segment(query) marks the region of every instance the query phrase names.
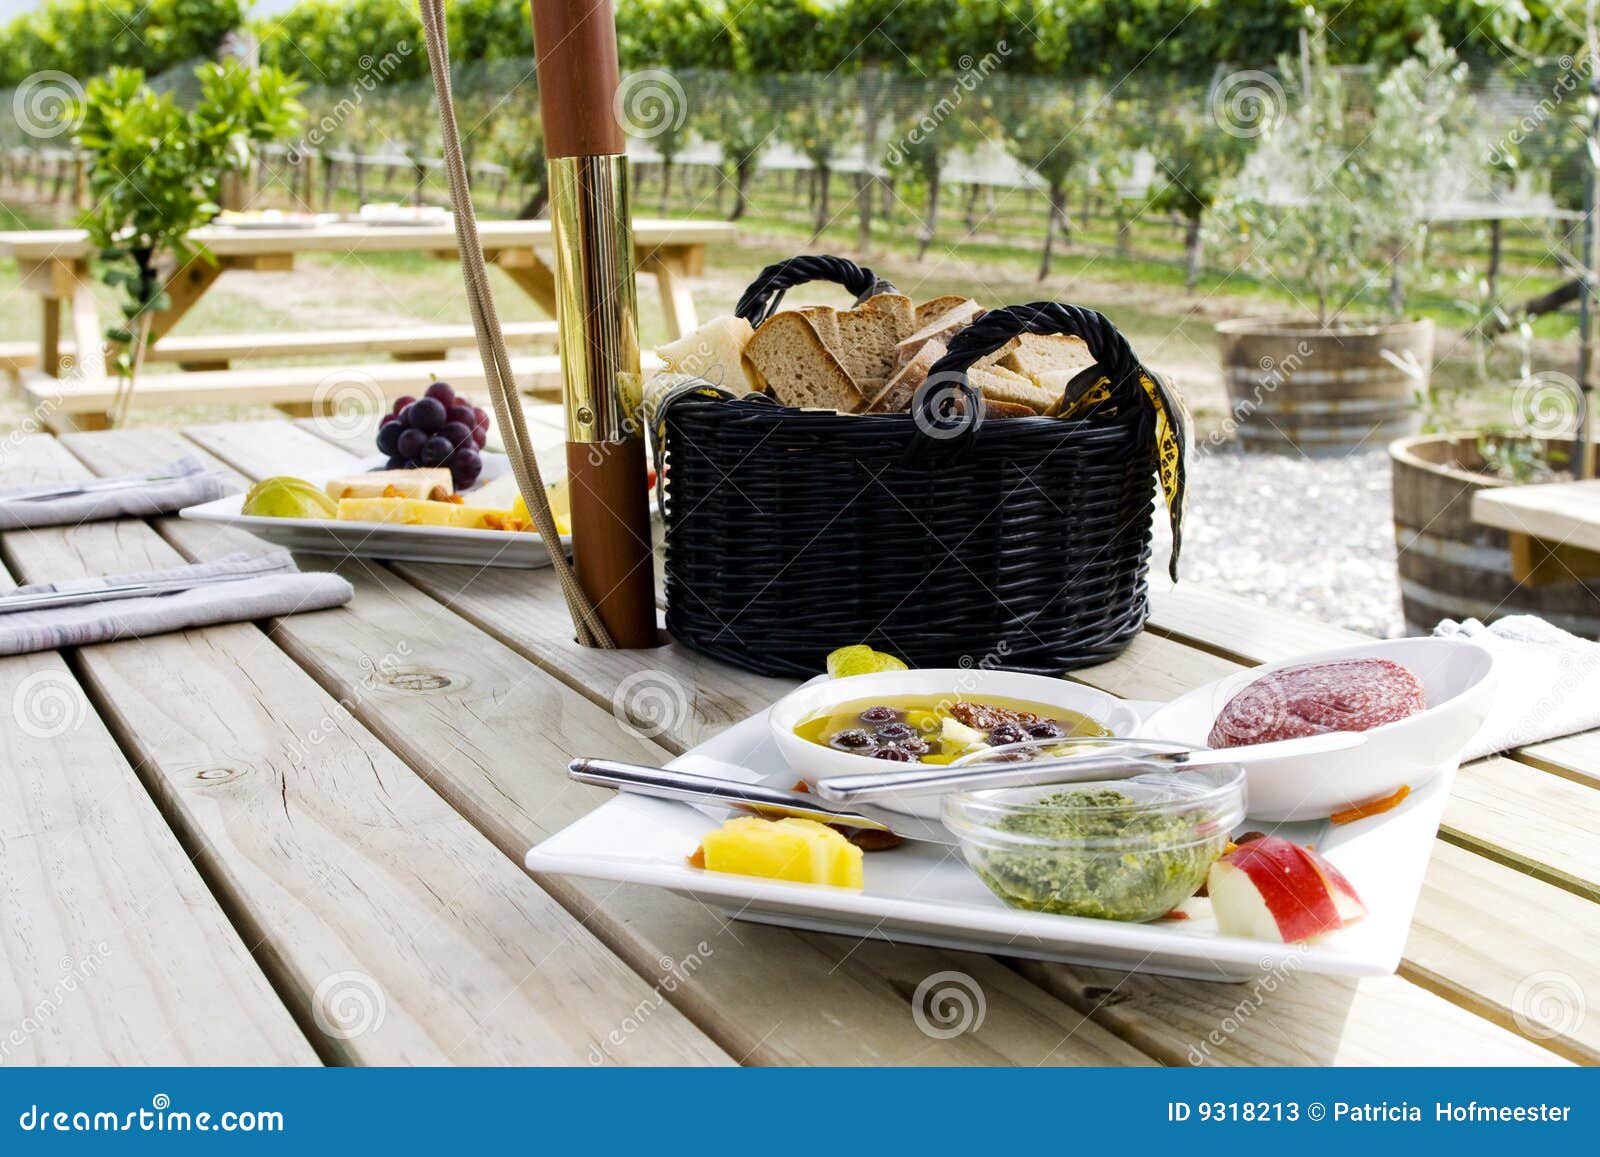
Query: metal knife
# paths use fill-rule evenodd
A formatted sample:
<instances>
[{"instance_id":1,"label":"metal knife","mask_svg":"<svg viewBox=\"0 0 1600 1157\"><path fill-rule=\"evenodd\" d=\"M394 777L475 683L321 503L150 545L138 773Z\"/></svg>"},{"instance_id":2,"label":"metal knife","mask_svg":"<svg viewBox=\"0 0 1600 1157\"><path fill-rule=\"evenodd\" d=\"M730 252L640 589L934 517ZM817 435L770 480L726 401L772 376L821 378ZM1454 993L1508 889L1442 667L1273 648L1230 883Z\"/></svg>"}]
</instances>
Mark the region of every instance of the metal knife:
<instances>
[{"instance_id":1,"label":"metal knife","mask_svg":"<svg viewBox=\"0 0 1600 1157\"><path fill-rule=\"evenodd\" d=\"M822 823L890 833L906 839L954 846L958 841L937 821L868 806L849 809L833 808L810 794L667 768L659 768L600 759L578 758L569 763L569 776L577 781L612 788L620 792L690 803L709 803L765 815L810 819Z\"/></svg>"},{"instance_id":2,"label":"metal knife","mask_svg":"<svg viewBox=\"0 0 1600 1157\"><path fill-rule=\"evenodd\" d=\"M58 486L42 488L0 498L3 502L26 502L46 500L75 495L134 488L161 482L175 481L195 476L196 472L169 474L63 484Z\"/></svg>"}]
</instances>

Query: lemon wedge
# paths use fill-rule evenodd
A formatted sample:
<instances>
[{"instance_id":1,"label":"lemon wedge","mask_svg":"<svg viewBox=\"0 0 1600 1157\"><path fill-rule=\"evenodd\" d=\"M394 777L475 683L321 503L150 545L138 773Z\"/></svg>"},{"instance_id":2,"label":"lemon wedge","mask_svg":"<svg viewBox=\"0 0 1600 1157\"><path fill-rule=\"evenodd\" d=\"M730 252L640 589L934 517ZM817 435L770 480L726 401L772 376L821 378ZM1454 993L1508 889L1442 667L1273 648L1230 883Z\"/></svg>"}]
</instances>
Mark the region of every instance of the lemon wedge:
<instances>
[{"instance_id":1,"label":"lemon wedge","mask_svg":"<svg viewBox=\"0 0 1600 1157\"><path fill-rule=\"evenodd\" d=\"M866 645L853 645L836 649L827 656L826 666L828 675L832 678L837 678L888 671L907 670L907 664L892 655L874 650Z\"/></svg>"}]
</instances>

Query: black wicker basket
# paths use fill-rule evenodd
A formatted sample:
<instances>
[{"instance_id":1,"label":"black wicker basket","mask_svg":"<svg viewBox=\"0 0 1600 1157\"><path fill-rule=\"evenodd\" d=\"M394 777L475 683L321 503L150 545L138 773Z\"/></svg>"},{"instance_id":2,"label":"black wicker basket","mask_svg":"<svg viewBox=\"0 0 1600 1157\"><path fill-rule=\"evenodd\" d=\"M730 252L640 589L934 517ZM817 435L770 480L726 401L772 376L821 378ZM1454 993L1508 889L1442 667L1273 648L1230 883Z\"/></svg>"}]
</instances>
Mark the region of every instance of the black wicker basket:
<instances>
[{"instance_id":1,"label":"black wicker basket","mask_svg":"<svg viewBox=\"0 0 1600 1157\"><path fill-rule=\"evenodd\" d=\"M786 408L764 395L729 396L707 389L680 390L654 414L665 485L667 625L673 637L694 649L763 675L811 675L821 670L829 650L862 642L899 656L914 667L987 666L1053 674L1106 660L1120 652L1146 621L1150 533L1157 472L1157 414L1139 386L1150 379L1119 332L1100 313L1072 306L1041 303L991 311L960 333L917 394L909 414L849 415ZM1022 332L1075 334L1085 340L1097 363L1066 388L1068 398L1093 393L1084 417L1021 417L984 421L981 396L967 381L966 368ZM800 258L767 269L740 303L738 313L755 324L769 315L785 288L805 280L838 280L860 299L885 288L869 271L837 258Z\"/></svg>"}]
</instances>

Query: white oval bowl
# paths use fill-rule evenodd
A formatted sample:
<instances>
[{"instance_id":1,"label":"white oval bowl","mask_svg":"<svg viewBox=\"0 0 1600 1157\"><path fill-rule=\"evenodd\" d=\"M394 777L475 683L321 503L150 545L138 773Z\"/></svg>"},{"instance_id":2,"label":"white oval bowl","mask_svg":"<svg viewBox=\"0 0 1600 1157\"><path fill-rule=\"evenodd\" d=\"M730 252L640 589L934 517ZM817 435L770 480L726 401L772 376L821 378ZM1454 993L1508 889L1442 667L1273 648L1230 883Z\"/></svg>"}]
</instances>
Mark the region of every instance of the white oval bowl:
<instances>
[{"instance_id":1,"label":"white oval bowl","mask_svg":"<svg viewBox=\"0 0 1600 1157\"><path fill-rule=\"evenodd\" d=\"M1404 786L1415 788L1455 764L1489 712L1493 694L1493 655L1481 646L1459 639L1410 638L1380 641L1312 654L1241 671L1195 690L1156 710L1139 730L1140 736L1205 747L1215 718L1237 692L1269 672L1321 662L1360 658L1385 658L1409 668L1423 683L1428 707L1413 716L1368 730L1365 744L1344 751L1276 760L1247 766L1247 809L1252 818L1276 821L1317 820L1354 805L1388 797Z\"/></svg>"},{"instance_id":2,"label":"white oval bowl","mask_svg":"<svg viewBox=\"0 0 1600 1157\"><path fill-rule=\"evenodd\" d=\"M955 668L885 672L810 682L775 703L768 714L772 738L792 771L809 784L826 777L861 773L885 766L867 757L835 750L800 738L793 730L803 720L817 712L853 702L897 696L954 697L981 701L985 696L1018 699L1089 716L1117 736L1131 735L1139 725L1139 715L1122 701L1100 691L1059 678L1013 672ZM936 820L941 814L940 796L921 796L900 800L882 799L880 806Z\"/></svg>"}]
</instances>

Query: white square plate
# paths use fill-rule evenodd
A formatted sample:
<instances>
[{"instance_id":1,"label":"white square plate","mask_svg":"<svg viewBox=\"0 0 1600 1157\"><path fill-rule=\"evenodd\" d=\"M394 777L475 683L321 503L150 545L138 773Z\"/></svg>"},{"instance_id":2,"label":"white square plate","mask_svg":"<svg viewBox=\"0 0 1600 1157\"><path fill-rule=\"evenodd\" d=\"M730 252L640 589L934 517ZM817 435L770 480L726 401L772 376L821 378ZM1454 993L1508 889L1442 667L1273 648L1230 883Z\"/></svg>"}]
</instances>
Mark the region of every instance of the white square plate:
<instances>
[{"instance_id":1,"label":"white square plate","mask_svg":"<svg viewBox=\"0 0 1600 1157\"><path fill-rule=\"evenodd\" d=\"M686 863L704 832L720 824L720 816L678 803L620 795L529 851L527 869L658 886L697 898L740 919L872 938L1214 980L1248 980L1273 969L1355 976L1386 975L1398 967L1454 771L1436 776L1389 813L1338 828L1324 821L1301 823L1245 822L1241 830L1262 830L1317 847L1354 885L1370 912L1360 923L1305 944L1288 946L1220 935L1206 899L1191 899L1183 908L1189 917L1136 924L1030 912L1007 907L968 869L955 848L915 842L865 856L866 887L859 891L703 871ZM708 774L791 786L794 779L769 736L767 713L762 711L672 761L671 766Z\"/></svg>"},{"instance_id":2,"label":"white square plate","mask_svg":"<svg viewBox=\"0 0 1600 1157\"><path fill-rule=\"evenodd\" d=\"M449 527L414 526L325 519L274 518L241 514L244 494L234 494L180 511L183 518L233 525L295 552L406 561L531 569L550 566L549 554L537 533ZM510 472L509 460L504 454L485 452L480 487ZM306 480L320 486L330 478L381 468L385 461L381 456L357 461L344 470L319 474ZM563 544L570 546L570 539L563 535Z\"/></svg>"}]
</instances>

